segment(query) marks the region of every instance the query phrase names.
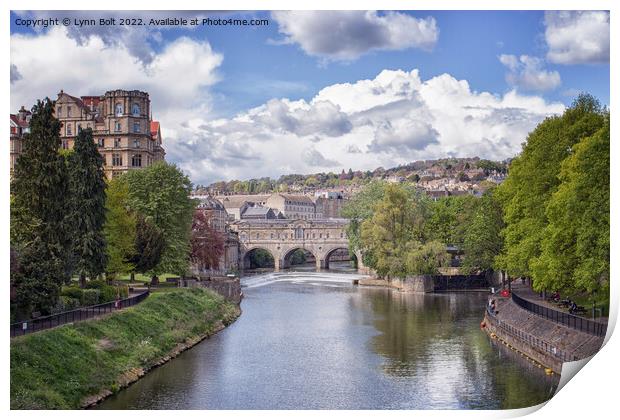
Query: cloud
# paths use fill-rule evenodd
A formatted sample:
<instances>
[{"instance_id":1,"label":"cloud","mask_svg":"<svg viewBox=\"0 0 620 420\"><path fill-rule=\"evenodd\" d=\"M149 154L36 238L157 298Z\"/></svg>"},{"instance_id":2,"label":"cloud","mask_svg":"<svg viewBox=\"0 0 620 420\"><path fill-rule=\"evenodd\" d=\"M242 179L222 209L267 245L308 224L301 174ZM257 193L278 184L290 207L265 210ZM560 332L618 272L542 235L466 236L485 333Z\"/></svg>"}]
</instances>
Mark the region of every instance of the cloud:
<instances>
[{"instance_id":1,"label":"cloud","mask_svg":"<svg viewBox=\"0 0 620 420\"><path fill-rule=\"evenodd\" d=\"M514 55L503 54L499 56L499 61L510 70L506 75L506 81L511 85L527 91L543 91L555 89L561 84L561 79L560 74L556 71L551 71L544 69L544 62L539 58L526 55L522 55L518 57Z\"/></svg>"},{"instance_id":2,"label":"cloud","mask_svg":"<svg viewBox=\"0 0 620 420\"><path fill-rule=\"evenodd\" d=\"M610 55L610 17L607 11L550 11L545 13L545 39L548 46L547 58L550 62L560 64L576 64L609 63Z\"/></svg>"},{"instance_id":3,"label":"cloud","mask_svg":"<svg viewBox=\"0 0 620 420\"><path fill-rule=\"evenodd\" d=\"M452 155L502 159L516 155L528 133L545 117L563 112L564 106L559 103L549 103L539 96L522 94L514 90L501 94L473 91L467 82L445 73L422 81L417 70L383 70L373 78L326 86L309 99L276 98L227 118L214 118L212 110L217 105L210 89L219 81L218 70L225 57L213 50L207 41L180 37L161 46L148 65L138 62L124 45L108 45L95 34L79 43L61 27L35 35L11 34L11 65L18 69L22 77L11 84L11 109L32 105L36 99L48 96L54 98L60 89L74 95L96 95L112 89L140 89L150 93L154 117L160 120L167 160L176 163L197 183L206 184L223 179L243 179L292 173L337 172L350 167L361 170L395 166L419 159L432 159Z\"/></svg>"},{"instance_id":4,"label":"cloud","mask_svg":"<svg viewBox=\"0 0 620 420\"><path fill-rule=\"evenodd\" d=\"M195 11L122 11L90 11L86 10L69 12L61 10L53 10L51 11L19 11L13 12L23 17L36 19L55 18L61 19L69 16L73 20L81 20L94 19L97 25L70 25L65 28L69 38L74 40L80 45L84 45L90 42L91 37L96 36L108 47L123 47L131 56L148 66L157 54L153 47L161 42L161 32L175 27L171 25L154 26L148 25L150 19L179 18L184 17L189 19L206 17L205 12ZM142 19L144 25L140 26L134 25L119 25L120 19ZM117 25L99 25L100 19L116 19ZM210 15L218 12L209 12Z\"/></svg>"},{"instance_id":5,"label":"cloud","mask_svg":"<svg viewBox=\"0 0 620 420\"><path fill-rule=\"evenodd\" d=\"M322 154L313 147L307 147L302 153L302 157L308 165L315 167L327 168L340 166L340 163L334 160L325 158Z\"/></svg>"},{"instance_id":6,"label":"cloud","mask_svg":"<svg viewBox=\"0 0 620 420\"><path fill-rule=\"evenodd\" d=\"M12 64L10 66L10 83L12 84L17 81L23 78L22 77L22 76L18 69L16 65Z\"/></svg>"},{"instance_id":7,"label":"cloud","mask_svg":"<svg viewBox=\"0 0 620 420\"><path fill-rule=\"evenodd\" d=\"M431 50L437 42L439 30L433 16L421 19L402 13L394 12L378 13L374 11L280 11L271 13L279 26L279 32L284 35L284 39L276 42L287 44L298 44L306 54L332 61L351 61L371 51L380 50L402 50L410 48L418 48L424 50Z\"/></svg>"}]
</instances>

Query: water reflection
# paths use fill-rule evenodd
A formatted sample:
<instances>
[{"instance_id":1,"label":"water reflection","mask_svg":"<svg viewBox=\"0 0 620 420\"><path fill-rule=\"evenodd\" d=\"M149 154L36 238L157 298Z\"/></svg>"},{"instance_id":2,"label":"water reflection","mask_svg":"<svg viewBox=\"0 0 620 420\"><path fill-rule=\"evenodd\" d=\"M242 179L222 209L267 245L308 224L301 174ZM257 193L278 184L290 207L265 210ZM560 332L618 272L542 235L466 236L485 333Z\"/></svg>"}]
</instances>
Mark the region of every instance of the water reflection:
<instances>
[{"instance_id":1,"label":"water reflection","mask_svg":"<svg viewBox=\"0 0 620 420\"><path fill-rule=\"evenodd\" d=\"M351 284L355 274L330 272L298 273L270 273L244 280L243 316L226 330L188 351L102 404L99 408L232 409L286 409L515 408L537 404L547 399L555 388L557 381L502 347L496 346L479 328L485 294L448 294L424 295L406 294L387 289L358 287Z\"/></svg>"}]
</instances>

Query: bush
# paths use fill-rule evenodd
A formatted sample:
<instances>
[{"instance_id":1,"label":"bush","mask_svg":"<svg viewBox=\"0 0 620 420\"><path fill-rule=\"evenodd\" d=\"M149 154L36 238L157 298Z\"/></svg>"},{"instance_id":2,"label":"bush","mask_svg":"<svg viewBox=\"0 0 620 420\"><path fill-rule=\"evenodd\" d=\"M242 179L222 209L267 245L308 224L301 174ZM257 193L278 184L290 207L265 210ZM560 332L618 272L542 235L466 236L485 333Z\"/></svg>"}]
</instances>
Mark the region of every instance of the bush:
<instances>
[{"instance_id":1,"label":"bush","mask_svg":"<svg viewBox=\"0 0 620 420\"><path fill-rule=\"evenodd\" d=\"M63 296L75 299L79 301L83 300L82 299L83 294L83 290L80 288L76 286L64 286L61 291L60 295Z\"/></svg>"},{"instance_id":2,"label":"bush","mask_svg":"<svg viewBox=\"0 0 620 420\"><path fill-rule=\"evenodd\" d=\"M69 311L78 308L80 305L80 300L72 297L68 296L61 295L57 303L53 309L52 307L52 313L59 313Z\"/></svg>"},{"instance_id":3,"label":"bush","mask_svg":"<svg viewBox=\"0 0 620 420\"><path fill-rule=\"evenodd\" d=\"M90 306L98 304L99 302L100 291L96 289L84 289L83 291L83 295L82 300L81 302L83 306Z\"/></svg>"}]
</instances>

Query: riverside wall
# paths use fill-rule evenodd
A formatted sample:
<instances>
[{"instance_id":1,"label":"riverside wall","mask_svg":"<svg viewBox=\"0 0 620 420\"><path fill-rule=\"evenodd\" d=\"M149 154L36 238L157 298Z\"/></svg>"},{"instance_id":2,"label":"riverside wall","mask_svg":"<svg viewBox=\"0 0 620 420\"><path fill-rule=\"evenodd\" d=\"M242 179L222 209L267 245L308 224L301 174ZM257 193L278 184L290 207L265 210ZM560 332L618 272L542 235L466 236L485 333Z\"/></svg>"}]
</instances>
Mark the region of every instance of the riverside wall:
<instances>
[{"instance_id":1,"label":"riverside wall","mask_svg":"<svg viewBox=\"0 0 620 420\"><path fill-rule=\"evenodd\" d=\"M494 296L496 306L494 311L487 308L481 327L493 338L499 340L512 349L523 354L559 375L564 362L580 360L592 356L601 348L604 338L580 331L539 316L520 307L509 298L499 298Z\"/></svg>"},{"instance_id":2,"label":"riverside wall","mask_svg":"<svg viewBox=\"0 0 620 420\"><path fill-rule=\"evenodd\" d=\"M404 278L384 278L374 277L359 280L358 284L366 286L378 286L394 288L406 292L426 293L455 291L478 290L488 290L492 284L485 275L419 275L417 276L408 276Z\"/></svg>"}]
</instances>

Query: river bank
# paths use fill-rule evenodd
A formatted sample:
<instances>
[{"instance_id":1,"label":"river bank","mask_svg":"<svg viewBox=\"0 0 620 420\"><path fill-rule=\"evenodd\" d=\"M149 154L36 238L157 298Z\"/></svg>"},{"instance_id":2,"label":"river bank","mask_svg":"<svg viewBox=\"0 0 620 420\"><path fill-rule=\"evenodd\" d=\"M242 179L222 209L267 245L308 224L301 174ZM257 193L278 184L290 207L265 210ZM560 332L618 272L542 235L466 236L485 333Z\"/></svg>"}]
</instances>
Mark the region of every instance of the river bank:
<instances>
[{"instance_id":1,"label":"river bank","mask_svg":"<svg viewBox=\"0 0 620 420\"><path fill-rule=\"evenodd\" d=\"M161 365L235 321L240 314L240 308L214 292L200 288L193 288L152 295L140 305L96 319L68 325L17 338L11 339L11 409L73 409L91 406L136 381L150 370Z\"/></svg>"},{"instance_id":2,"label":"river bank","mask_svg":"<svg viewBox=\"0 0 620 420\"><path fill-rule=\"evenodd\" d=\"M362 286L375 286L392 288L405 292L427 293L442 292L450 292L473 291L477 292L484 291L489 291L492 286L496 285L483 275L425 275L409 276L405 278L380 278L375 275L367 278L359 279L358 284Z\"/></svg>"},{"instance_id":3,"label":"river bank","mask_svg":"<svg viewBox=\"0 0 620 420\"><path fill-rule=\"evenodd\" d=\"M593 355L602 347L604 336L593 335L541 317L520 307L510 298L503 298L495 296L494 301L495 305L494 309L487 308L481 326L493 339L497 339L514 351L523 355L542 368L548 369L556 374L561 374L562 366L564 362L574 361L584 359Z\"/></svg>"}]
</instances>

